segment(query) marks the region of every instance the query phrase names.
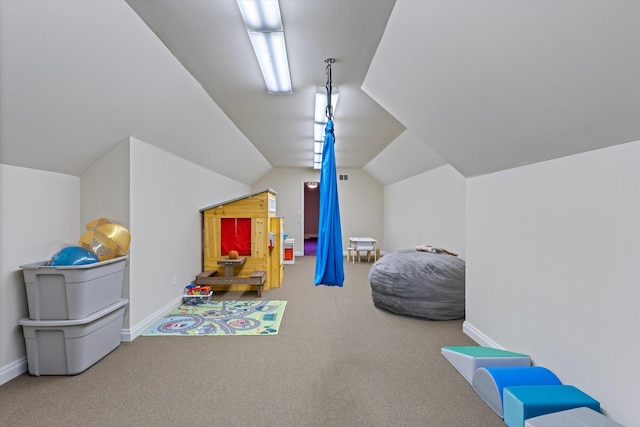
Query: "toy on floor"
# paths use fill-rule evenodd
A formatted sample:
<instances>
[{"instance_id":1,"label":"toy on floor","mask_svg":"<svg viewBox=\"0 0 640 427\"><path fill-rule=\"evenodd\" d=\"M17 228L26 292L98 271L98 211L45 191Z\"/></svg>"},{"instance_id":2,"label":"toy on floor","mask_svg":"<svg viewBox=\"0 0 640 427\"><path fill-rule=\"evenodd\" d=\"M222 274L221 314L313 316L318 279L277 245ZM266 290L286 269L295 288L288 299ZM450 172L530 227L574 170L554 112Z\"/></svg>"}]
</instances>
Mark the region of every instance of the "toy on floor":
<instances>
[{"instance_id":1,"label":"toy on floor","mask_svg":"<svg viewBox=\"0 0 640 427\"><path fill-rule=\"evenodd\" d=\"M504 415L504 422L509 427L524 427L526 420L537 416L580 407L588 407L600 413L600 403L574 386L568 385L533 385L529 386L514 386L505 388L503 397Z\"/></svg>"},{"instance_id":2,"label":"toy on floor","mask_svg":"<svg viewBox=\"0 0 640 427\"><path fill-rule=\"evenodd\" d=\"M580 407L542 415L527 419L525 423L525 427L583 427L587 426L608 427L624 427L623 425L616 422L604 415L588 407Z\"/></svg>"},{"instance_id":3,"label":"toy on floor","mask_svg":"<svg viewBox=\"0 0 640 427\"><path fill-rule=\"evenodd\" d=\"M555 374L544 367L532 366L530 357L526 355L488 347L476 346L451 346L440 349L443 355L473 387L478 394L503 421L509 427L574 427L590 426L615 427L620 426L600 413L600 403L595 399L574 386L563 384ZM574 410L574 412L564 414L560 412Z\"/></svg>"},{"instance_id":4,"label":"toy on floor","mask_svg":"<svg viewBox=\"0 0 640 427\"><path fill-rule=\"evenodd\" d=\"M443 355L463 376L471 384L477 368L495 366L531 366L531 361L530 356L523 354L494 348L478 346L448 346L441 349Z\"/></svg>"},{"instance_id":5,"label":"toy on floor","mask_svg":"<svg viewBox=\"0 0 640 427\"><path fill-rule=\"evenodd\" d=\"M207 303L211 301L211 296L213 293L210 286L204 285L189 284L185 287L184 291L183 300L185 305L195 305Z\"/></svg>"},{"instance_id":6,"label":"toy on floor","mask_svg":"<svg viewBox=\"0 0 640 427\"><path fill-rule=\"evenodd\" d=\"M562 383L555 374L546 368L537 366L496 366L492 367L484 367L477 369L473 377L472 385L474 389L478 394L494 411L498 416L503 417L503 393L505 388L520 385L559 385Z\"/></svg>"}]
</instances>

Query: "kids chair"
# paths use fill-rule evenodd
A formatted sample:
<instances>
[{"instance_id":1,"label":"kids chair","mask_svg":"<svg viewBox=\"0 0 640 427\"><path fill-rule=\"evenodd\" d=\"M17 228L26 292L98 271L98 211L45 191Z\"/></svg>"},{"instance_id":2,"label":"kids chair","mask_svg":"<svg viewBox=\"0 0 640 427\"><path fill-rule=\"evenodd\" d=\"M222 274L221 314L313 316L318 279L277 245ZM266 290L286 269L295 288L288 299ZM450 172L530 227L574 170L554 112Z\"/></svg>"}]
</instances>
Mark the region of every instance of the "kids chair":
<instances>
[{"instance_id":1,"label":"kids chair","mask_svg":"<svg viewBox=\"0 0 640 427\"><path fill-rule=\"evenodd\" d=\"M374 261L377 260L377 255L374 246L371 244L356 244L355 248L355 252L357 253L359 263L361 260L361 252L366 252L367 257L367 261L370 262L372 252L374 255Z\"/></svg>"}]
</instances>

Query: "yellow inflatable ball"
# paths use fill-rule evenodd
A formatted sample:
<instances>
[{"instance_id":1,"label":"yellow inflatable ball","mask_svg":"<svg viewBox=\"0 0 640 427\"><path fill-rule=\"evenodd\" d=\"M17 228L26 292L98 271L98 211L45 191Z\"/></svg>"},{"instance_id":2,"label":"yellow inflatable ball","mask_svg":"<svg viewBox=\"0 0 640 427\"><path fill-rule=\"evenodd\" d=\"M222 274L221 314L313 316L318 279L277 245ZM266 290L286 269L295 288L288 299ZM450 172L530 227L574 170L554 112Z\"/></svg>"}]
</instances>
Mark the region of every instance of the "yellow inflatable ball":
<instances>
[{"instance_id":1,"label":"yellow inflatable ball","mask_svg":"<svg viewBox=\"0 0 640 427\"><path fill-rule=\"evenodd\" d=\"M90 250L98 257L99 261L103 261L115 258L117 255L117 243L110 239L102 233L96 230L88 231L81 236L78 245L83 248Z\"/></svg>"},{"instance_id":2,"label":"yellow inflatable ball","mask_svg":"<svg viewBox=\"0 0 640 427\"><path fill-rule=\"evenodd\" d=\"M86 224L86 227L87 231L91 231L102 225L109 224L113 223L110 219L106 218L98 218Z\"/></svg>"},{"instance_id":3,"label":"yellow inflatable ball","mask_svg":"<svg viewBox=\"0 0 640 427\"><path fill-rule=\"evenodd\" d=\"M79 241L79 246L94 252L100 261L108 260L128 253L130 242L130 234L128 230L120 224L112 222L103 218L87 224L88 231L82 235Z\"/></svg>"},{"instance_id":4,"label":"yellow inflatable ball","mask_svg":"<svg viewBox=\"0 0 640 427\"><path fill-rule=\"evenodd\" d=\"M130 233L123 225L116 223L110 223L98 226L95 231L104 235L112 241L116 243L116 254L118 256L127 254L130 244L131 237Z\"/></svg>"}]
</instances>

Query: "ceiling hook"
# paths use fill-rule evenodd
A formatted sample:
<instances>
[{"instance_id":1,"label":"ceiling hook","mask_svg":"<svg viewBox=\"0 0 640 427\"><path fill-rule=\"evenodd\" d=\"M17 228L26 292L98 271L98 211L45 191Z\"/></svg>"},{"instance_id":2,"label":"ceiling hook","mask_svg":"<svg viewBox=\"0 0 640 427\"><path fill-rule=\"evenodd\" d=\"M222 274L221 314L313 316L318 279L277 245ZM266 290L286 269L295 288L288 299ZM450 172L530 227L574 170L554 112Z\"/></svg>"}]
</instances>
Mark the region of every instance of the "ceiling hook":
<instances>
[{"instance_id":1,"label":"ceiling hook","mask_svg":"<svg viewBox=\"0 0 640 427\"><path fill-rule=\"evenodd\" d=\"M328 58L323 62L327 63L326 70L327 77L327 81L325 86L327 94L327 104L325 112L327 118L332 120L333 116L333 108L331 104L332 86L331 64L335 63L335 58Z\"/></svg>"}]
</instances>

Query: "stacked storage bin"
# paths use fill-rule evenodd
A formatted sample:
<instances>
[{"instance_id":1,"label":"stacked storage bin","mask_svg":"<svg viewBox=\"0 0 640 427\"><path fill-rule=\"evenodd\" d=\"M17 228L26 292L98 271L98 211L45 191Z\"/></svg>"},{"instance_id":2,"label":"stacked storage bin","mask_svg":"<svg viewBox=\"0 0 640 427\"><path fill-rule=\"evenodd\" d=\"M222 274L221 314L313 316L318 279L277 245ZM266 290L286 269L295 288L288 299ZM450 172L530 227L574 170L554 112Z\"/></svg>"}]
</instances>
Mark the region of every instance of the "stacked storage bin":
<instances>
[{"instance_id":1,"label":"stacked storage bin","mask_svg":"<svg viewBox=\"0 0 640 427\"><path fill-rule=\"evenodd\" d=\"M20 319L19 324L23 326L29 370L30 375L73 375L81 373L104 357L120 345L124 313L129 300L121 298L127 255L113 259L91 264L72 266L49 266L44 262L24 265L20 267L23 271L27 294L29 318Z\"/></svg>"}]
</instances>

